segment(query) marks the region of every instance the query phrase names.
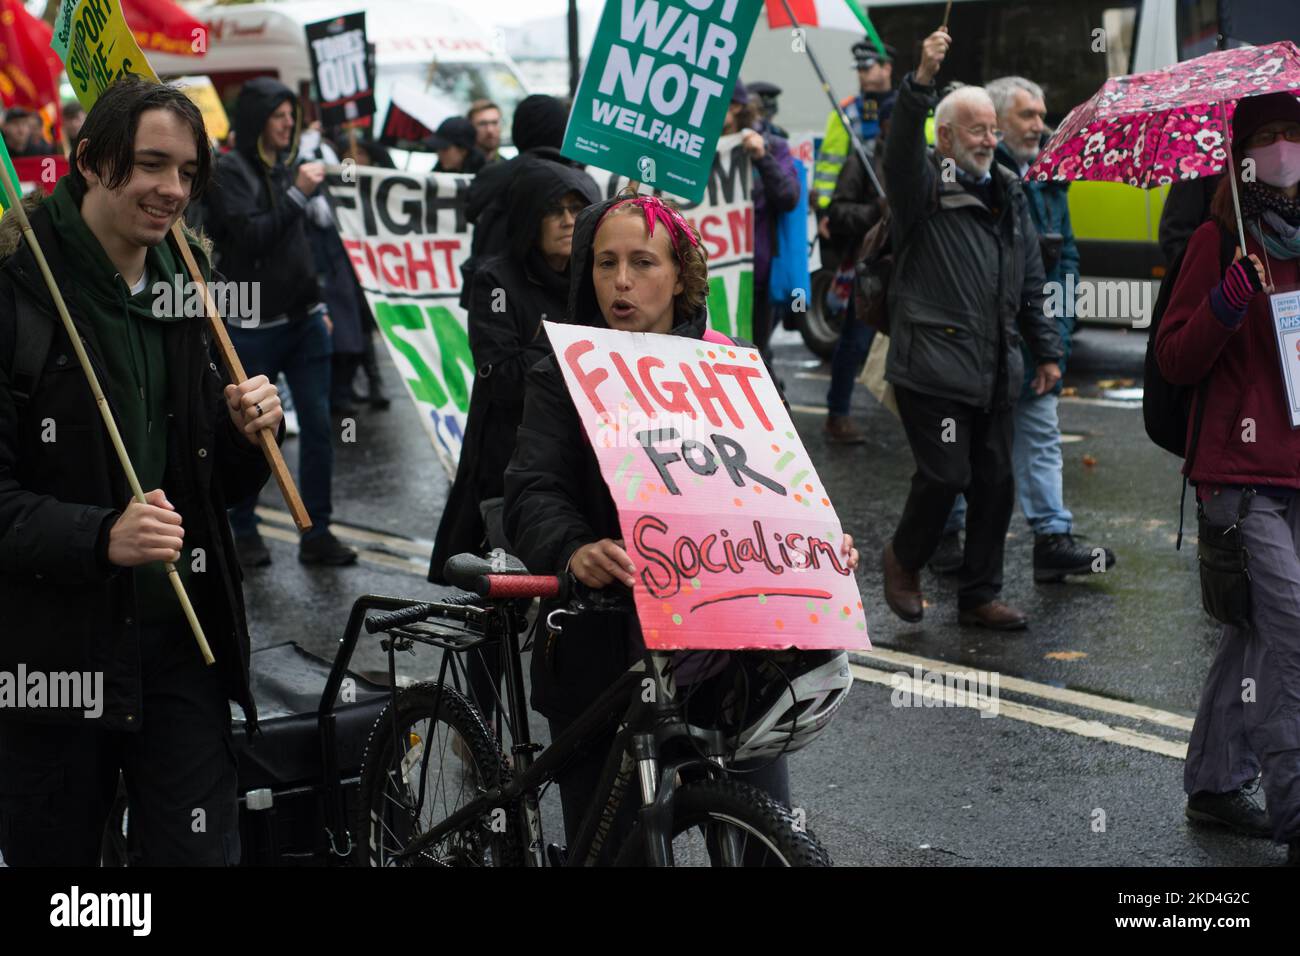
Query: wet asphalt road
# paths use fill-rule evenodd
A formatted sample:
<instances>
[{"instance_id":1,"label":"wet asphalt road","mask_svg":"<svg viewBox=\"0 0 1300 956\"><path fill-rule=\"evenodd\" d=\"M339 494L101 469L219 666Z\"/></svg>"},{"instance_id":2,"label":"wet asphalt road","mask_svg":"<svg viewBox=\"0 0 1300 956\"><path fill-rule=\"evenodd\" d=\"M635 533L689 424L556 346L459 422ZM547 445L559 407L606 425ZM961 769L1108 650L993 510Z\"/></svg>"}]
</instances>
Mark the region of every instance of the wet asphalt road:
<instances>
[{"instance_id":1,"label":"wet asphalt road","mask_svg":"<svg viewBox=\"0 0 1300 956\"><path fill-rule=\"evenodd\" d=\"M1017 509L1007 549L1004 597L1032 618L1029 631L1006 636L957 627L954 582L923 572L927 616L921 625L907 625L890 614L881 597L879 554L900 513L913 466L900 424L860 386L854 392L853 415L869 442L859 447L828 446L821 433L829 368L805 349L795 333L778 332L775 370L785 381L794 419L847 528L865 555L858 575L875 655L862 658L862 676L828 732L791 760L793 799L837 863L924 865L1248 865L1277 863L1286 852L1270 843L1187 826L1182 817L1182 756L1202 680L1211 659L1217 630L1201 610L1195 568L1195 512L1181 552L1173 548L1178 525L1179 462L1147 441L1141 422L1140 389L1145 332L1088 328L1079 335L1065 379L1070 394L1062 400L1065 500L1086 543L1113 548L1118 562L1111 571L1056 586L1032 581L1032 536ZM348 569L322 569L299 566L287 529L268 541L275 562L244 581L256 648L292 639L320 656L332 657L353 599L366 592L429 599L443 592L424 581L427 553L449 484L390 365L384 363L393 409L357 413L355 443L337 443L333 517L353 544L367 548L366 560ZM988 720L969 707L891 707L891 673L912 670L912 658L926 670L942 670L944 662L1001 675L1001 714ZM400 673L417 679L437 674L437 657L424 649L399 661ZM365 673L385 670L385 659L374 638L362 642L352 666ZM558 804L552 794L544 801L548 837L559 840ZM271 485L261 496L276 529L284 506ZM285 455L295 470L297 456L291 442ZM534 735L545 741L544 727L534 720Z\"/></svg>"}]
</instances>

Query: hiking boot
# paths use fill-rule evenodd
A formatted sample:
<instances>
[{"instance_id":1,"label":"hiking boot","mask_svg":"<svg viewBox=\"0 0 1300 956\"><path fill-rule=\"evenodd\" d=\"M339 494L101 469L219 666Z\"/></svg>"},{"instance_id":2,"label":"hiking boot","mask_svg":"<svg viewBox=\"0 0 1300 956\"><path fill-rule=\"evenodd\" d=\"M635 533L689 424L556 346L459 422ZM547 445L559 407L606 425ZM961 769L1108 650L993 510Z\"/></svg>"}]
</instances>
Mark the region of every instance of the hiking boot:
<instances>
[{"instance_id":1,"label":"hiking boot","mask_svg":"<svg viewBox=\"0 0 1300 956\"><path fill-rule=\"evenodd\" d=\"M960 571L964 563L964 555L960 532L954 532L943 535L934 554L928 563L929 570L940 575L954 575Z\"/></svg>"},{"instance_id":2,"label":"hiking boot","mask_svg":"<svg viewBox=\"0 0 1300 956\"><path fill-rule=\"evenodd\" d=\"M827 442L834 444L855 445L865 443L865 437L857 430L849 416L828 415L824 427Z\"/></svg>"},{"instance_id":3,"label":"hiking boot","mask_svg":"<svg viewBox=\"0 0 1300 956\"><path fill-rule=\"evenodd\" d=\"M253 532L252 534L235 536L235 544L238 560L242 568L246 569L269 566L271 562L271 556L259 533Z\"/></svg>"},{"instance_id":4,"label":"hiking boot","mask_svg":"<svg viewBox=\"0 0 1300 956\"><path fill-rule=\"evenodd\" d=\"M1069 533L1035 535L1033 558L1035 583L1060 582L1068 575L1090 574L1102 569L1098 566L1098 558L1104 556L1104 567L1107 571L1115 565L1114 553L1107 548L1090 548L1076 542L1075 538Z\"/></svg>"},{"instance_id":5,"label":"hiking boot","mask_svg":"<svg viewBox=\"0 0 1300 956\"><path fill-rule=\"evenodd\" d=\"M301 564L339 566L351 565L357 561L357 552L346 546L328 530L321 534L302 539L299 551L299 560Z\"/></svg>"},{"instance_id":6,"label":"hiking boot","mask_svg":"<svg viewBox=\"0 0 1300 956\"><path fill-rule=\"evenodd\" d=\"M1247 836L1267 838L1271 836L1272 830L1266 810L1259 805L1255 798L1259 788L1259 778L1236 790L1226 793L1199 792L1189 796L1185 810L1186 819L1194 822L1220 825Z\"/></svg>"},{"instance_id":7,"label":"hiking boot","mask_svg":"<svg viewBox=\"0 0 1300 956\"><path fill-rule=\"evenodd\" d=\"M885 600L890 609L903 620L912 623L921 622L923 615L923 600L920 585L920 577L918 571L908 571L898 563L891 541L883 549L882 562Z\"/></svg>"},{"instance_id":8,"label":"hiking boot","mask_svg":"<svg viewBox=\"0 0 1300 956\"><path fill-rule=\"evenodd\" d=\"M999 631L1022 630L1027 627L1027 616L1021 611L1000 601L991 601L972 609L959 610L958 623L963 626L980 626Z\"/></svg>"}]
</instances>

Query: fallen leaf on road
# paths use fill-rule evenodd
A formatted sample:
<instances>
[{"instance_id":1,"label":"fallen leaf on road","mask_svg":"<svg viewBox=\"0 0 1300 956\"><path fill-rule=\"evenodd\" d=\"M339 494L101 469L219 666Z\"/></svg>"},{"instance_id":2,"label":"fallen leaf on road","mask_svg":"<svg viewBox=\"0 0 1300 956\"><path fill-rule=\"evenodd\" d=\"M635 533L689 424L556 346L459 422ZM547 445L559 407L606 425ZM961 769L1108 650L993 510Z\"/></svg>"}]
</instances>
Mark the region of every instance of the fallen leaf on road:
<instances>
[{"instance_id":1,"label":"fallen leaf on road","mask_svg":"<svg viewBox=\"0 0 1300 956\"><path fill-rule=\"evenodd\" d=\"M1073 397L1078 395L1078 391L1077 387L1072 386L1062 387L1061 395L1065 397Z\"/></svg>"},{"instance_id":2,"label":"fallen leaf on road","mask_svg":"<svg viewBox=\"0 0 1300 956\"><path fill-rule=\"evenodd\" d=\"M1069 661L1077 660L1088 657L1087 652L1071 651L1057 651L1044 654L1045 659Z\"/></svg>"},{"instance_id":3,"label":"fallen leaf on road","mask_svg":"<svg viewBox=\"0 0 1300 956\"><path fill-rule=\"evenodd\" d=\"M1082 459L1083 465L1087 468L1091 468L1095 467L1097 463L1097 459L1093 456L1089 454L1085 454Z\"/></svg>"},{"instance_id":4,"label":"fallen leaf on road","mask_svg":"<svg viewBox=\"0 0 1300 956\"><path fill-rule=\"evenodd\" d=\"M1136 380L1129 378L1122 378L1120 379L1114 379L1100 380L1096 383L1098 387L1104 390L1118 388L1129 388L1134 386Z\"/></svg>"}]
</instances>

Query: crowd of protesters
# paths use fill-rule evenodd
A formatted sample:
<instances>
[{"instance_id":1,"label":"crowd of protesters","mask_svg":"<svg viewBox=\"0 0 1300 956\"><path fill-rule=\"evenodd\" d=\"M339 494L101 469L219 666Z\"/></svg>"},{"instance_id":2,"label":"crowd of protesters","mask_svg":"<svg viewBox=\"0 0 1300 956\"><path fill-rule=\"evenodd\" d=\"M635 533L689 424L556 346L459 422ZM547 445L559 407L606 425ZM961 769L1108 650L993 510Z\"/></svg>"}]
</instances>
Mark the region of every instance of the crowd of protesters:
<instances>
[{"instance_id":1,"label":"crowd of protesters","mask_svg":"<svg viewBox=\"0 0 1300 956\"><path fill-rule=\"evenodd\" d=\"M0 480L0 589L35 629L44 574L72 574L96 596L67 626L82 663L125 675L110 707L113 732L127 735L145 708L155 728L168 719L163 682L186 682L202 706L126 749L143 835L153 859L232 863L239 842L224 794L232 785L218 704L237 699L254 722L239 571L270 565L255 506L268 472L249 435L288 417L276 381L287 383L296 425L300 492L313 526L298 542L301 563L340 567L358 556L332 533L333 417L386 407L375 350L375 322L339 237L325 166L343 161L391 168L389 151L374 139L304 127L304 106L285 84L257 77L240 89L230 139L213 157L196 111L183 96L129 80L106 93L89 116L70 106L61 118L76 170L32 214L59 271L73 256L84 264L74 306L93 328L122 320L129 333L100 338L108 390L150 498L131 505L105 468L74 483L43 459L16 401L1 406L0 475L24 474L28 486ZM886 229L893 258L881 368L916 466L896 526L879 555L883 604L906 623L924 619L923 569L957 576L956 622L1005 632L1027 628L1027 614L1001 600L1006 542L1017 499L1032 536L1035 583L1109 571L1117 562L1109 548L1080 542L1064 499L1058 399L1076 325L1072 309L1049 315L1046 288L1079 280L1080 264L1064 184L1025 181L1047 139L1045 90L1032 78L1003 75L982 86L937 83L954 38L943 28L923 40L916 70L895 79L893 49L862 41L851 48L859 88L828 119L807 199L842 330L832 358L824 436L829 445L860 446L866 439L850 417L851 390L881 331L857 319L861 249L877 228ZM706 334L707 262L699 235L670 202L651 197L603 197L584 167L560 153L569 105L537 94L516 104L506 144L501 107L482 99L427 132L436 172L469 177L464 214L474 228L461 290L476 378L457 472L438 528L428 578L439 585L451 555L507 548L537 572L568 573L591 588L633 581L616 514L541 327L549 319L698 339ZM1236 180L1250 228L1246 249L1234 249L1230 180L1179 193L1167 212L1168 247L1183 264L1156 342L1161 371L1171 382L1199 384L1195 418L1201 453L1188 466L1203 521L1240 527L1251 562L1250 623L1227 624L1203 694L1186 766L1187 815L1286 842L1300 841L1300 517L1297 439L1260 370L1277 359L1264 289L1300 285L1300 105L1280 93L1236 110L1233 133L1259 168L1259 181ZM784 215L801 215L802 184L785 133L773 123L778 86L736 82L721 132L736 135L751 167L754 220L753 342L770 368L772 329L789 308L768 293ZM201 342L146 308L146 281L175 267L159 230L182 214L212 240L200 259L234 282L260 282L262 313L254 324L230 317L229 334L251 380L222 389ZM629 664L634 636L576 629L563 665L533 655L533 699L557 735ZM140 672L143 646L186 645L158 562L197 540L216 550L222 573L203 580L202 610L232 664L210 677L175 652ZM34 839L69 809L54 804L0 819L0 847L10 861L88 859L93 828L71 829L53 846ZM112 122L155 144L190 185L187 189L99 152ZM213 836L186 851L150 789L218 808ZM51 735L0 722L0 770L18 779ZM10 108L2 132L14 157L54 152L38 114ZM0 313L13 314L42 293L24 282L25 253L12 242L0 276ZM570 768L560 785L571 840L604 758ZM186 395L189 413L162 444L150 441L166 397ZM480 660L470 670L471 691L489 712L500 675ZM67 421L91 420L88 402L61 394L52 376L39 397L66 405ZM5 532L32 519L62 540L58 562L35 539ZM113 620L123 641L110 653L87 639L93 619ZM789 799L785 762L779 759L756 782L779 799ZM66 748L67 762L124 744L90 735ZM81 782L98 802L110 799L107 771ZM1242 707L1242 675L1258 680L1258 706ZM1258 424L1258 441L1238 440L1243 414ZM131 191L139 191L144 226L132 232ZM1268 813L1252 800L1262 774ZM846 534L843 554L854 568L858 556ZM36 576L16 589L11 568ZM191 445L202 462L176 460ZM364 371L368 395L352 388Z\"/></svg>"}]
</instances>

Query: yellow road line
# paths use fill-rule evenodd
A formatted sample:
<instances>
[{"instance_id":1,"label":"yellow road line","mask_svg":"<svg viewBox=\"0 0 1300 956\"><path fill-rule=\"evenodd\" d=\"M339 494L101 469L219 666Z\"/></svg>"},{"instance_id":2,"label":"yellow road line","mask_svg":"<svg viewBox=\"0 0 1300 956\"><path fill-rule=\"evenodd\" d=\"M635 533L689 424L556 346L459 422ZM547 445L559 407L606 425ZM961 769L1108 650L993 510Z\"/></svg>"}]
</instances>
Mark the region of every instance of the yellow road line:
<instances>
[{"instance_id":1,"label":"yellow road line","mask_svg":"<svg viewBox=\"0 0 1300 956\"><path fill-rule=\"evenodd\" d=\"M364 544L376 544L413 557L428 557L432 550L432 542L428 542L370 531L344 524L331 522L330 528L338 537ZM259 506L256 510L257 515L263 520L292 529L294 527L292 518L287 512L269 507Z\"/></svg>"},{"instance_id":2,"label":"yellow road line","mask_svg":"<svg viewBox=\"0 0 1300 956\"><path fill-rule=\"evenodd\" d=\"M359 561L412 575L423 579L427 572L427 564L397 557L381 552L361 548L357 549ZM296 530L285 529L265 524L260 529L260 533L265 537L284 542L295 544L299 543L299 536Z\"/></svg>"}]
</instances>

